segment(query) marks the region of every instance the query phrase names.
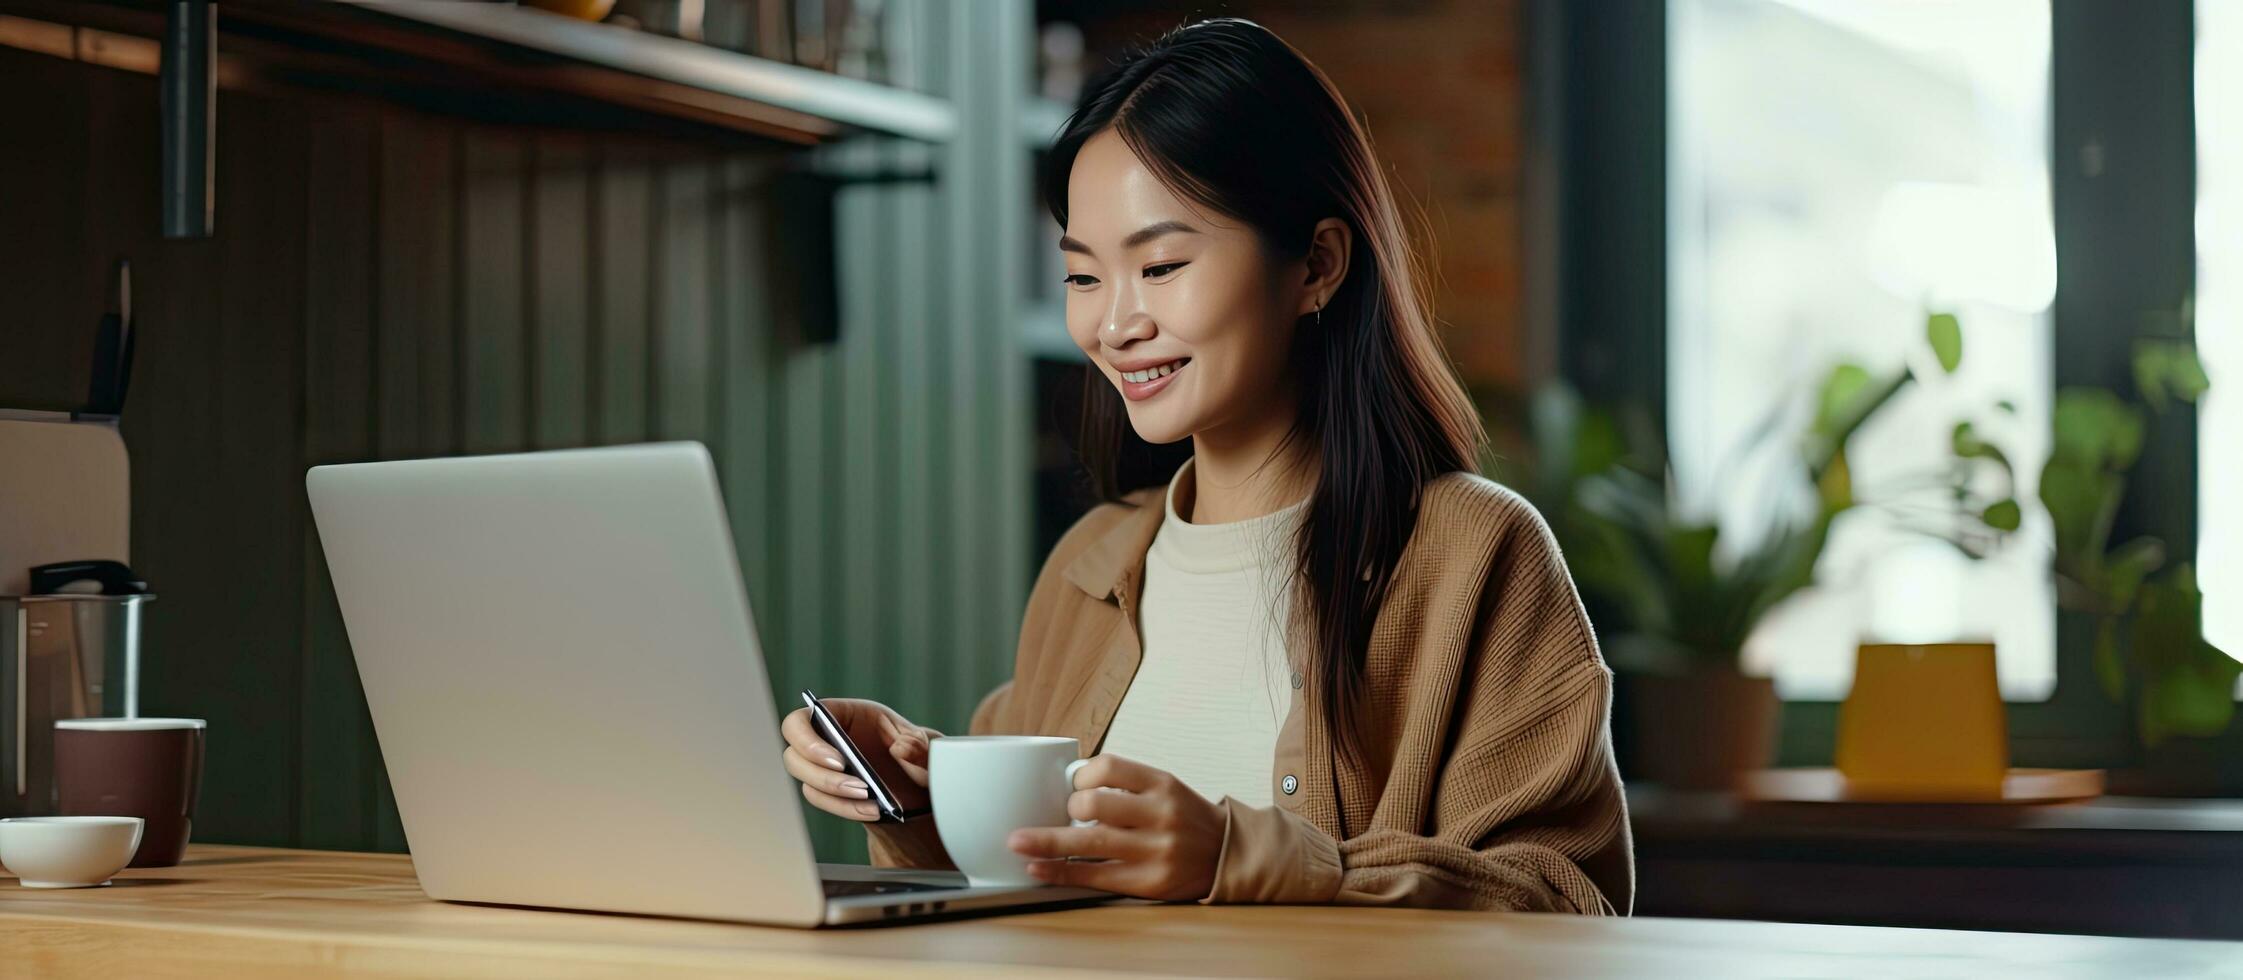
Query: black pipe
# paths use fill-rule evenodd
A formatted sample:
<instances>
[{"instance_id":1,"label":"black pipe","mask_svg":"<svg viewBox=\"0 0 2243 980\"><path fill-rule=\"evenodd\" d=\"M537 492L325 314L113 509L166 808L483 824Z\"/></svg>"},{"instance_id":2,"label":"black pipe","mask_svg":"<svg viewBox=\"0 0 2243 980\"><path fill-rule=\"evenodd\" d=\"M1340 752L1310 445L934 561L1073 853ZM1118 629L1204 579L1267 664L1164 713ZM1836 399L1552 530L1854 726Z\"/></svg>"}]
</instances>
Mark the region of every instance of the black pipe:
<instances>
[{"instance_id":1,"label":"black pipe","mask_svg":"<svg viewBox=\"0 0 2243 980\"><path fill-rule=\"evenodd\" d=\"M214 223L215 73L215 5L207 0L168 0L160 61L159 81L162 121L162 205L163 235L168 238L202 238L211 236Z\"/></svg>"}]
</instances>

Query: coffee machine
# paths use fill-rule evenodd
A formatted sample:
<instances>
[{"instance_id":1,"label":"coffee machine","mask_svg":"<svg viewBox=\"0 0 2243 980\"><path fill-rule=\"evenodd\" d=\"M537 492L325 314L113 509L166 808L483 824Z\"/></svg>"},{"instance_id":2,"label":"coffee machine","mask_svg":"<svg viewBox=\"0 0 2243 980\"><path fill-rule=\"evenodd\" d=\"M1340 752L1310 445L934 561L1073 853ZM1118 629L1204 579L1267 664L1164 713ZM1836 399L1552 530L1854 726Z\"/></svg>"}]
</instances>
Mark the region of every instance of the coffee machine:
<instances>
[{"instance_id":1,"label":"coffee machine","mask_svg":"<svg viewBox=\"0 0 2243 980\"><path fill-rule=\"evenodd\" d=\"M29 594L0 596L0 816L48 815L56 811L53 740L56 721L90 717L138 717L139 707L141 609L156 597L119 561L94 560L51 564L31 569Z\"/></svg>"}]
</instances>

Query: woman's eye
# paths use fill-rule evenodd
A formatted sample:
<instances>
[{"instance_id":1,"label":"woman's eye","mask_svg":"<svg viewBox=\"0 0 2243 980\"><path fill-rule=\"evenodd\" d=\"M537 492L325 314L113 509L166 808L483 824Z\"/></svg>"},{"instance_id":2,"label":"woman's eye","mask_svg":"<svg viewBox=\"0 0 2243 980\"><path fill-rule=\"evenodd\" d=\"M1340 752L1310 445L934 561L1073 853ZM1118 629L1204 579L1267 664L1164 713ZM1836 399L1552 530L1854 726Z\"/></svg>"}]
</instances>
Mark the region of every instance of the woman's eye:
<instances>
[{"instance_id":1,"label":"woman's eye","mask_svg":"<svg viewBox=\"0 0 2243 980\"><path fill-rule=\"evenodd\" d=\"M1158 278L1189 263L1181 262L1175 262L1149 267L1144 271L1147 278Z\"/></svg>"},{"instance_id":2,"label":"woman's eye","mask_svg":"<svg viewBox=\"0 0 2243 980\"><path fill-rule=\"evenodd\" d=\"M1078 286L1085 286L1096 285L1096 278L1086 274L1074 274L1065 277L1062 282L1067 285Z\"/></svg>"}]
</instances>

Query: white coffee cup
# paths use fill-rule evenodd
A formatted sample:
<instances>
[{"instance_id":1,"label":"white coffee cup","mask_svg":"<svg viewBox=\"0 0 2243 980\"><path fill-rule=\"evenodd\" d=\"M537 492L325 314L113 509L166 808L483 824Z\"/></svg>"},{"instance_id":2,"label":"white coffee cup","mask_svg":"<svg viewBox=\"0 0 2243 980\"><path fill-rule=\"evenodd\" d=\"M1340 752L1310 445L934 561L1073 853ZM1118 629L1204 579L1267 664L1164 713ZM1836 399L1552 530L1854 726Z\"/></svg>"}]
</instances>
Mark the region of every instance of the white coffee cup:
<instances>
[{"instance_id":1,"label":"white coffee cup","mask_svg":"<svg viewBox=\"0 0 2243 980\"><path fill-rule=\"evenodd\" d=\"M1090 760L1080 759L1077 739L1051 736L955 736L938 738L930 742L929 789L939 836L954 862L974 886L1028 886L1040 883L1027 872L1028 859L1007 848L1007 839L1014 829L1071 825L1066 806L1077 770Z\"/></svg>"}]
</instances>

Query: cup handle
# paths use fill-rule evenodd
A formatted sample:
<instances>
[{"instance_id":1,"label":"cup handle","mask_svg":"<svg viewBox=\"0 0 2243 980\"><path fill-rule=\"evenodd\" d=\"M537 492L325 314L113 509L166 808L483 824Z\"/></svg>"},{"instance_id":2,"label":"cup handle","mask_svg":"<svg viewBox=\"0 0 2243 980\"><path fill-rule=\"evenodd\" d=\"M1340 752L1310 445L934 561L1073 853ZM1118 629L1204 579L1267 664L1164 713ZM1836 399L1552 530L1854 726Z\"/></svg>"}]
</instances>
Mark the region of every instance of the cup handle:
<instances>
[{"instance_id":1,"label":"cup handle","mask_svg":"<svg viewBox=\"0 0 2243 980\"><path fill-rule=\"evenodd\" d=\"M1065 767L1064 774L1066 783L1071 794L1075 788L1075 777L1078 771L1089 763L1091 759L1086 758L1072 761ZM1075 820L1071 819L1070 824L1075 827L1088 827L1097 826L1097 820Z\"/></svg>"}]
</instances>

